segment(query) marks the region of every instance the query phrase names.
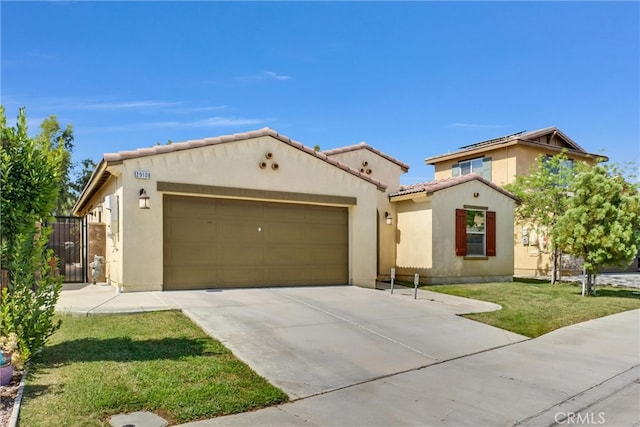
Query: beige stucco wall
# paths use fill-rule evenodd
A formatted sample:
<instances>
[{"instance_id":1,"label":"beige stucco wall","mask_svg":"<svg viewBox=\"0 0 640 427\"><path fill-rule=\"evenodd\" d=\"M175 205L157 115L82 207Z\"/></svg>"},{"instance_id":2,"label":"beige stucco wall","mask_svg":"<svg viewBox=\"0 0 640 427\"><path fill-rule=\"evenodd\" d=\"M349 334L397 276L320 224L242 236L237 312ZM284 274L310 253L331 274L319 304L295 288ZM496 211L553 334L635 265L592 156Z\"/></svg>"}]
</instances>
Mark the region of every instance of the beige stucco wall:
<instances>
[{"instance_id":1,"label":"beige stucco wall","mask_svg":"<svg viewBox=\"0 0 640 427\"><path fill-rule=\"evenodd\" d=\"M492 182L501 186L505 185L514 181L516 176L527 175L539 155L554 155L559 152L555 149L546 150L541 147L534 147L520 144L487 151L485 153L462 157L458 159L435 164L435 179L442 179L451 177L451 166L461 160L479 157L483 155L492 157ZM538 244L537 239L535 244L523 245L522 240L523 226L531 230L532 226L516 223L514 229L513 241L514 247L514 275L519 276L545 276L550 274L551 256L548 246ZM591 164L595 163L595 159L586 159L568 152L567 157L576 161L587 161Z\"/></svg>"},{"instance_id":2,"label":"beige stucco wall","mask_svg":"<svg viewBox=\"0 0 640 427\"><path fill-rule=\"evenodd\" d=\"M369 176L383 183L387 186L387 193L394 193L398 191L400 187L400 177L404 172L399 165L390 161L367 149L361 149L349 151L332 155L331 157L357 170L363 169Z\"/></svg>"},{"instance_id":3,"label":"beige stucco wall","mask_svg":"<svg viewBox=\"0 0 640 427\"><path fill-rule=\"evenodd\" d=\"M423 275L430 275L433 266L432 241L432 199L425 196L418 196L417 200L405 200L396 203L397 221L396 244L397 256L396 260L397 276L406 280L411 278L417 272Z\"/></svg>"},{"instance_id":4,"label":"beige stucco wall","mask_svg":"<svg viewBox=\"0 0 640 427\"><path fill-rule=\"evenodd\" d=\"M415 273L420 274L421 283L453 283L499 281L511 281L514 269L513 232L515 201L479 181L472 181L435 192L426 201L423 195L418 204L411 200L397 202L399 236L398 241L398 275L405 280L412 280ZM468 208L472 206L485 208L496 213L496 256L479 258L455 256L455 210ZM478 193L478 197L474 197L474 193Z\"/></svg>"},{"instance_id":5,"label":"beige stucco wall","mask_svg":"<svg viewBox=\"0 0 640 427\"><path fill-rule=\"evenodd\" d=\"M387 188L385 192L379 192L377 199L378 225L378 279L389 279L391 268L395 266L396 254L396 217L395 206L389 202L389 194L397 192L400 188L400 176L405 173L399 165L367 149L363 148L332 155L331 157L357 170L363 169L365 173L370 172L369 176L383 183ZM387 212L391 217L392 224L387 224L386 217Z\"/></svg>"},{"instance_id":6,"label":"beige stucco wall","mask_svg":"<svg viewBox=\"0 0 640 427\"><path fill-rule=\"evenodd\" d=\"M108 170L112 174L106 182L86 204L93 207L88 215L89 221L104 224L106 236L105 243L105 263L103 267L106 282L117 288L122 285L123 279L123 272L122 217L123 212L122 205L122 197L123 191L122 187L121 166L111 166ZM106 209L105 198L110 195L116 195L118 200L118 206L113 208L119 210L115 216L112 210ZM99 205L102 211L98 213ZM113 222L116 217L118 218L117 222ZM94 261L90 257L89 262Z\"/></svg>"},{"instance_id":7,"label":"beige stucco wall","mask_svg":"<svg viewBox=\"0 0 640 427\"><path fill-rule=\"evenodd\" d=\"M376 186L306 153L269 136L255 138L128 160L122 163L121 231L122 250L126 260L122 269L122 291L162 290L163 280L163 193L157 190L157 181L297 193L331 195L357 198L357 205L349 207L350 252L349 256L350 284L374 288L376 277L376 212L381 192ZM145 189L150 198L150 209L145 210L137 208L140 188ZM149 171L152 179L136 179L133 174L137 170ZM269 167L261 169L258 164L266 160ZM268 151L274 155L270 161L264 158ZM276 171L270 167L275 162L279 167Z\"/></svg>"},{"instance_id":8,"label":"beige stucco wall","mask_svg":"<svg viewBox=\"0 0 640 427\"><path fill-rule=\"evenodd\" d=\"M505 185L513 180L517 172L516 158L514 154L515 147L505 147L488 151L470 156L461 156L460 158L435 164L435 169L434 178L437 180L448 178L452 176L451 170L453 165L461 161L484 157L491 157L491 181L501 186Z\"/></svg>"}]
</instances>

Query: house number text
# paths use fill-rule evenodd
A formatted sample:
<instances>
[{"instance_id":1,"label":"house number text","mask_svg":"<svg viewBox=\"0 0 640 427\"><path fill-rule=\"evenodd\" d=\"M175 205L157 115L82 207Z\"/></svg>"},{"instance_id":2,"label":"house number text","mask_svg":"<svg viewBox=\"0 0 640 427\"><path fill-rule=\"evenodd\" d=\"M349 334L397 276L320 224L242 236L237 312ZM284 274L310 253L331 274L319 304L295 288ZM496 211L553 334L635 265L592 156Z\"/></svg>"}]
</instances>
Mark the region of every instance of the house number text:
<instances>
[{"instance_id":1,"label":"house number text","mask_svg":"<svg viewBox=\"0 0 640 427\"><path fill-rule=\"evenodd\" d=\"M136 170L134 173L135 178L138 179L151 179L151 175L150 171L142 170Z\"/></svg>"}]
</instances>

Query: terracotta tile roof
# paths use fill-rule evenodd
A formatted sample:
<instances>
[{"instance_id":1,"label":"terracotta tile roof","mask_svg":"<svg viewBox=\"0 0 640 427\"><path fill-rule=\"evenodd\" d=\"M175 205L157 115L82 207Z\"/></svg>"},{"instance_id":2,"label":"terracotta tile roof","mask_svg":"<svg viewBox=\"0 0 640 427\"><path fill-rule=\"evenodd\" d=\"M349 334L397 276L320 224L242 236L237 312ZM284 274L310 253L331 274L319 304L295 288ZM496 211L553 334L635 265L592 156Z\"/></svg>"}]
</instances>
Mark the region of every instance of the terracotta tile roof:
<instances>
[{"instance_id":1,"label":"terracotta tile roof","mask_svg":"<svg viewBox=\"0 0 640 427\"><path fill-rule=\"evenodd\" d=\"M337 154L364 149L368 150L387 160L400 166L403 171L406 172L409 170L409 165L401 161L378 150L364 142L360 142L359 144L321 151L328 156L332 156Z\"/></svg>"},{"instance_id":2,"label":"terracotta tile roof","mask_svg":"<svg viewBox=\"0 0 640 427\"><path fill-rule=\"evenodd\" d=\"M385 184L373 178L330 157L326 154L315 150L285 136L270 128L266 127L261 129L247 132L220 136L174 143L166 145L160 145L148 148L144 148L131 151L124 151L117 153L110 153L104 154L104 160L108 163L115 163L130 159L143 157L207 146L238 141L265 136L271 136L289 145L358 177L375 185L383 191L387 188Z\"/></svg>"},{"instance_id":3,"label":"terracotta tile roof","mask_svg":"<svg viewBox=\"0 0 640 427\"><path fill-rule=\"evenodd\" d=\"M466 154L478 153L483 151L487 148L499 147L505 145L511 145L519 143L542 147L546 149L555 149L561 151L562 147L551 146L543 144L535 139L541 136L554 133L562 139L566 144L569 151L577 155L586 156L591 156L608 160L605 156L590 154L574 141L556 127L554 126L532 131L523 131L508 135L464 146L455 151L430 157L424 160L428 164L434 164L442 161L455 159Z\"/></svg>"},{"instance_id":4,"label":"terracotta tile roof","mask_svg":"<svg viewBox=\"0 0 640 427\"><path fill-rule=\"evenodd\" d=\"M415 194L423 192L429 195L441 190L472 181L477 180L510 198L514 199L517 202L521 201L516 196L497 185L483 178L479 175L475 173L467 174L428 182L415 184L407 186L402 186L398 192L389 195L390 198L404 195Z\"/></svg>"},{"instance_id":5,"label":"terracotta tile roof","mask_svg":"<svg viewBox=\"0 0 640 427\"><path fill-rule=\"evenodd\" d=\"M109 174L106 170L106 166L120 163L126 160L191 149L201 147L243 140L265 136L271 136L288 145L304 152L377 186L380 191L385 191L387 186L381 182L324 154L316 151L269 128L261 129L247 132L175 143L115 153L108 153L104 154L92 176L80 195L73 208L74 214L78 214L84 207L88 200L106 180Z\"/></svg>"}]
</instances>

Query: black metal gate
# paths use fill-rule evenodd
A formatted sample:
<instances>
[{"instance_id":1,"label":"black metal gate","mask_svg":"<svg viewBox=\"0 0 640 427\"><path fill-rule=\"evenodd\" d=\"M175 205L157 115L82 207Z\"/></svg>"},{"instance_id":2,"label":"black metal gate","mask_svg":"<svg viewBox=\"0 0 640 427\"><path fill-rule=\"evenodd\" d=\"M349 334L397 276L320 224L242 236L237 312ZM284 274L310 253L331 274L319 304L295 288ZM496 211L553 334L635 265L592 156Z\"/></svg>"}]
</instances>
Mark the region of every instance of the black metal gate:
<instances>
[{"instance_id":1,"label":"black metal gate","mask_svg":"<svg viewBox=\"0 0 640 427\"><path fill-rule=\"evenodd\" d=\"M56 256L59 260L59 265L60 274L64 276L64 282L71 283L69 282L84 283L87 279L87 223L85 218L58 216L51 225L52 231L49 241L49 248L53 250Z\"/></svg>"}]
</instances>

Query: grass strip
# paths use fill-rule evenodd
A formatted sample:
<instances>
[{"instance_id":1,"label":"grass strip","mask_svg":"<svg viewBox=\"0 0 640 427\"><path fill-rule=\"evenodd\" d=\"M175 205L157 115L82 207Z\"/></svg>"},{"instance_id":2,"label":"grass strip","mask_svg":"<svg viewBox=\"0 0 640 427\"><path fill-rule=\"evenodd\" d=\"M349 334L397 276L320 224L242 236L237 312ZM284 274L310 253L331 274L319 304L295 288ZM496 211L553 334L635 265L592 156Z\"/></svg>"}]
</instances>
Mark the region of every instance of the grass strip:
<instances>
[{"instance_id":1,"label":"grass strip","mask_svg":"<svg viewBox=\"0 0 640 427\"><path fill-rule=\"evenodd\" d=\"M629 310L640 308L640 296L637 289L614 287L597 287L597 296L581 296L581 286L573 284L556 284L552 285L548 282L522 281L504 283L469 284L449 285L435 285L423 287L422 289L496 303L502 306L500 311L463 315L465 317L533 338L562 327Z\"/></svg>"},{"instance_id":2,"label":"grass strip","mask_svg":"<svg viewBox=\"0 0 640 427\"><path fill-rule=\"evenodd\" d=\"M172 424L184 423L229 414L243 412L288 401L287 395L259 376L218 341L208 336L178 310L137 314L88 317L64 317L61 329L54 334L41 354L34 360L27 383L20 419L20 426L107 426L109 418L114 414L141 411L155 412Z\"/></svg>"}]
</instances>

